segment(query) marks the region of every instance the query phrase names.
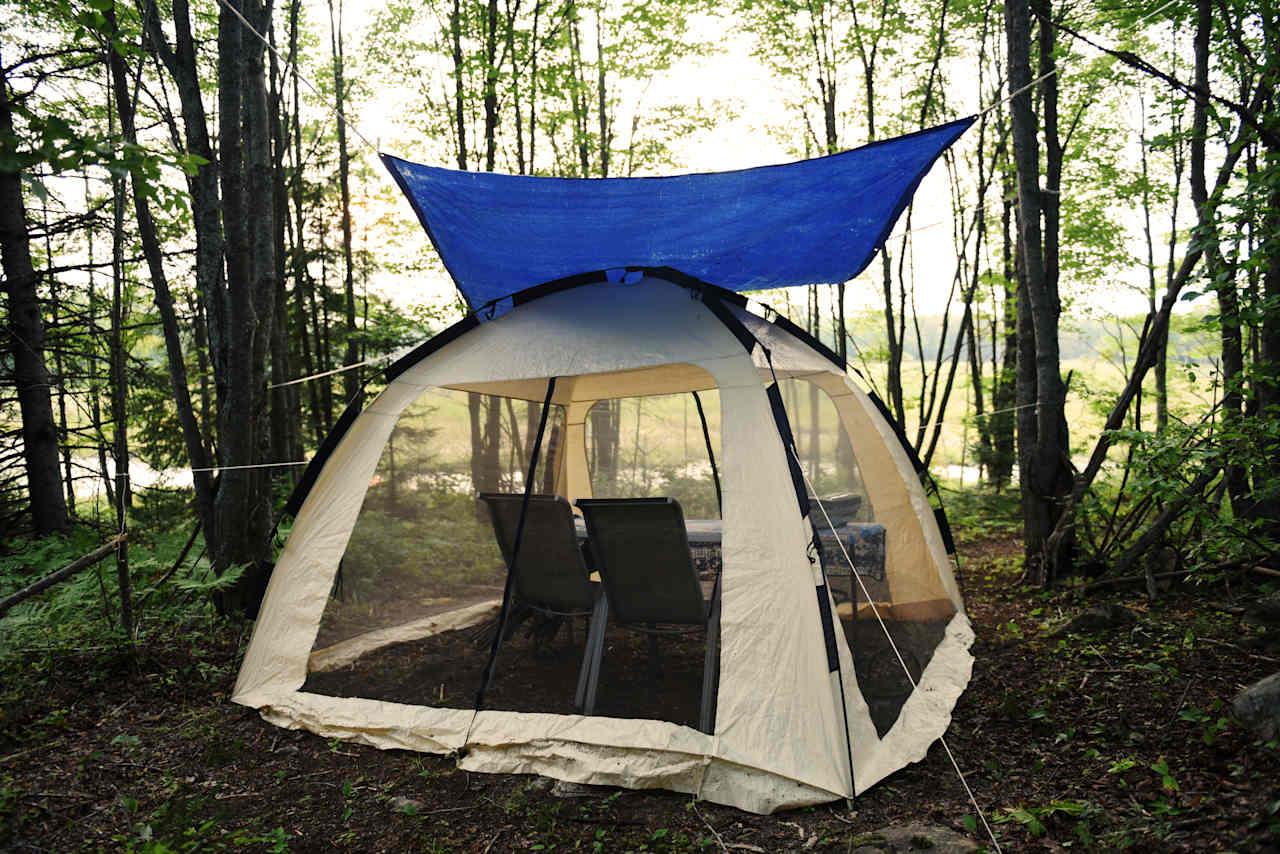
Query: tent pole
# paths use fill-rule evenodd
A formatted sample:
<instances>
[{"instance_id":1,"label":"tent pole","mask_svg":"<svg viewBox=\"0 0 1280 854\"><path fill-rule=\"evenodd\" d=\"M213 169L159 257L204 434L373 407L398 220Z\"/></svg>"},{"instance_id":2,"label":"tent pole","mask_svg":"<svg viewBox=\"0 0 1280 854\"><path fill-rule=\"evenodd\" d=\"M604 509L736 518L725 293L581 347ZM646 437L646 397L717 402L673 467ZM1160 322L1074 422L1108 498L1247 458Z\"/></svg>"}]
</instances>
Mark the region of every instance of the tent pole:
<instances>
[{"instance_id":1,"label":"tent pole","mask_svg":"<svg viewBox=\"0 0 1280 854\"><path fill-rule=\"evenodd\" d=\"M701 423L705 443L711 467L717 502L717 510L723 515L721 483L713 447L710 439L707 419L698 393L695 390L692 394Z\"/></svg>"},{"instance_id":2,"label":"tent pole","mask_svg":"<svg viewBox=\"0 0 1280 854\"><path fill-rule=\"evenodd\" d=\"M533 443L528 471L525 479L523 497L513 545L511 562L505 585L497 632L493 639L489 656L476 697L472 721L473 726L476 713L481 710L485 694L491 686L499 648L508 625L518 569L519 553L522 542L529 500L533 490L537 466L557 377L550 377L548 384L536 436ZM460 750L464 750L471 731L469 724L466 738Z\"/></svg>"}]
</instances>

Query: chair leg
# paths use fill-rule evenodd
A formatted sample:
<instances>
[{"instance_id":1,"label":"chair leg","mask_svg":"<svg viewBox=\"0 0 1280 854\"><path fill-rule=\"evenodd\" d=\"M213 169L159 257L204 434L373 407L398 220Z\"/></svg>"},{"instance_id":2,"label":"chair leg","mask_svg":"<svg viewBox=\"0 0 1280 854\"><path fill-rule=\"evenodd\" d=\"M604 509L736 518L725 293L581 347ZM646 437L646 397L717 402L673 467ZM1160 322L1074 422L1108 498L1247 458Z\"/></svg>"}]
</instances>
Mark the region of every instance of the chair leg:
<instances>
[{"instance_id":1,"label":"chair leg","mask_svg":"<svg viewBox=\"0 0 1280 854\"><path fill-rule=\"evenodd\" d=\"M707 625L706 644L700 714L699 729L705 733L712 734L714 730L718 683L719 656L718 654L721 604L720 595L720 582L718 577L713 591L711 607Z\"/></svg>"},{"instance_id":2,"label":"chair leg","mask_svg":"<svg viewBox=\"0 0 1280 854\"><path fill-rule=\"evenodd\" d=\"M654 624L650 624L651 630L648 634L648 645L649 671L651 695L656 702L658 691L658 683L662 675L662 667L660 647Z\"/></svg>"},{"instance_id":3,"label":"chair leg","mask_svg":"<svg viewBox=\"0 0 1280 854\"><path fill-rule=\"evenodd\" d=\"M608 600L602 589L597 595L589 625L575 699L575 707L583 714L590 715L594 713L596 693L598 686L599 672L604 646L604 638L608 615Z\"/></svg>"}]
</instances>

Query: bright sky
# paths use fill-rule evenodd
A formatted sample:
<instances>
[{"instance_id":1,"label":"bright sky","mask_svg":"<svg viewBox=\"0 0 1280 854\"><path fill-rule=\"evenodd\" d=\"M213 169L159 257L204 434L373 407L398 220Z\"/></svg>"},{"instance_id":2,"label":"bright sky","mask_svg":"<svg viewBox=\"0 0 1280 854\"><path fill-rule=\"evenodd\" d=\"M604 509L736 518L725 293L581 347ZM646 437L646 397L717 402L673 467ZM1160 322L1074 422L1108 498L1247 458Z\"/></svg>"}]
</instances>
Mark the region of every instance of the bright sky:
<instances>
[{"instance_id":1,"label":"bright sky","mask_svg":"<svg viewBox=\"0 0 1280 854\"><path fill-rule=\"evenodd\" d=\"M678 151L683 166L671 173L711 171L751 167L797 159L779 139L778 128L797 122L781 83L752 56L747 38L723 34L723 23L707 17L698 27L714 37L721 50L712 56L681 61L666 76L654 80L642 97L645 105L698 100L704 103L722 102L731 106L734 113L710 131L691 136ZM953 225L946 172L939 163L917 192L912 224L917 308L923 315L941 312L954 275ZM369 286L402 304L452 302L455 289L443 273L429 282L382 273ZM360 107L356 120L365 137L375 140L413 139L395 102L404 94L387 90L377 101ZM848 287L848 309L852 312L877 307L882 301L878 260ZM356 54L363 27L381 0L347 0L345 12L348 52ZM390 247L380 240L376 227L357 229L357 239L366 239L373 251L433 254L425 235L417 228L402 247ZM1119 283L1097 297L1113 311L1140 312L1146 303L1129 288ZM968 109L976 109L976 80L966 76L968 65L954 67L948 97L953 103L966 99ZM409 205L396 191L393 211L375 210L380 204L371 202L369 217L391 215L404 223L417 224ZM356 197L369 199L393 184L379 165L372 173L378 187L354 187ZM416 151L404 143L387 149L409 159L430 163L433 145ZM628 126L638 93L622 91L618 127ZM328 7L312 0L312 21L327 28ZM895 257L902 246L902 220L888 244ZM964 145L976 133L972 130L959 144Z\"/></svg>"}]
</instances>

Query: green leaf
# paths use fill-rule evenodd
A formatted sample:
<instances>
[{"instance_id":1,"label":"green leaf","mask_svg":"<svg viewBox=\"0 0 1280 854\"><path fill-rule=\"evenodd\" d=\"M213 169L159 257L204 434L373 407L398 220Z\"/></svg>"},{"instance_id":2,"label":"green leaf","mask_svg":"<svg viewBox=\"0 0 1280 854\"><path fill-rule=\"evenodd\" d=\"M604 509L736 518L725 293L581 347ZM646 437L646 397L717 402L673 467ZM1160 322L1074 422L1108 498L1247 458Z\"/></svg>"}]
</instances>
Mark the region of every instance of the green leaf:
<instances>
[{"instance_id":1,"label":"green leaf","mask_svg":"<svg viewBox=\"0 0 1280 854\"><path fill-rule=\"evenodd\" d=\"M27 183L30 190L42 203L47 202L48 196L48 191L44 184L40 179L24 175L23 180Z\"/></svg>"}]
</instances>

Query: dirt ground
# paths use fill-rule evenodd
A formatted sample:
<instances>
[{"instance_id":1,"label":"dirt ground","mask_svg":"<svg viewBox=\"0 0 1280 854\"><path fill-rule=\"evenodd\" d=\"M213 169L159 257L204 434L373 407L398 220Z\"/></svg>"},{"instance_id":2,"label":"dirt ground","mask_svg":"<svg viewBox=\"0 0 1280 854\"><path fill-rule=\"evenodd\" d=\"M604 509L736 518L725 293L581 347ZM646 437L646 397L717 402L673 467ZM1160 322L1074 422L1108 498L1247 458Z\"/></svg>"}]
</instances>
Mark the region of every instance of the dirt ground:
<instances>
[{"instance_id":1,"label":"dirt ground","mask_svg":"<svg viewBox=\"0 0 1280 854\"><path fill-rule=\"evenodd\" d=\"M228 700L246 629L222 623L218 634L148 641L133 663L112 650L29 654L0 684L0 849L15 851L462 851L851 851L867 832L893 823L920 822L953 828L983 842L984 834L942 747L852 801L761 817L672 793L591 789L562 795L537 777L466 774L445 757L383 751L278 729ZM1134 594L1113 597L1138 615L1133 624L1070 637L1050 637L1052 627L1092 603L1018 588L1016 542L991 541L964 548L967 604L977 633L973 679L957 705L947 741L1006 851L1280 851L1280 745L1262 743L1230 719L1229 702L1240 688L1280 669L1280 652L1256 643L1260 630L1227 609L1240 587L1176 589L1154 604Z\"/></svg>"},{"instance_id":2,"label":"dirt ground","mask_svg":"<svg viewBox=\"0 0 1280 854\"><path fill-rule=\"evenodd\" d=\"M402 703L471 709L489 657L492 622L376 649L346 667L329 672L311 674L302 689L307 692L339 697L355 696ZM658 636L657 677L651 677L647 635L611 625L606 635L595 713L603 716L664 720L697 728L706 634L698 629ZM552 638L535 631L546 622L527 621L501 646L492 683L485 694L484 709L573 715L586 631L584 620L575 617L572 635L561 622Z\"/></svg>"}]
</instances>

